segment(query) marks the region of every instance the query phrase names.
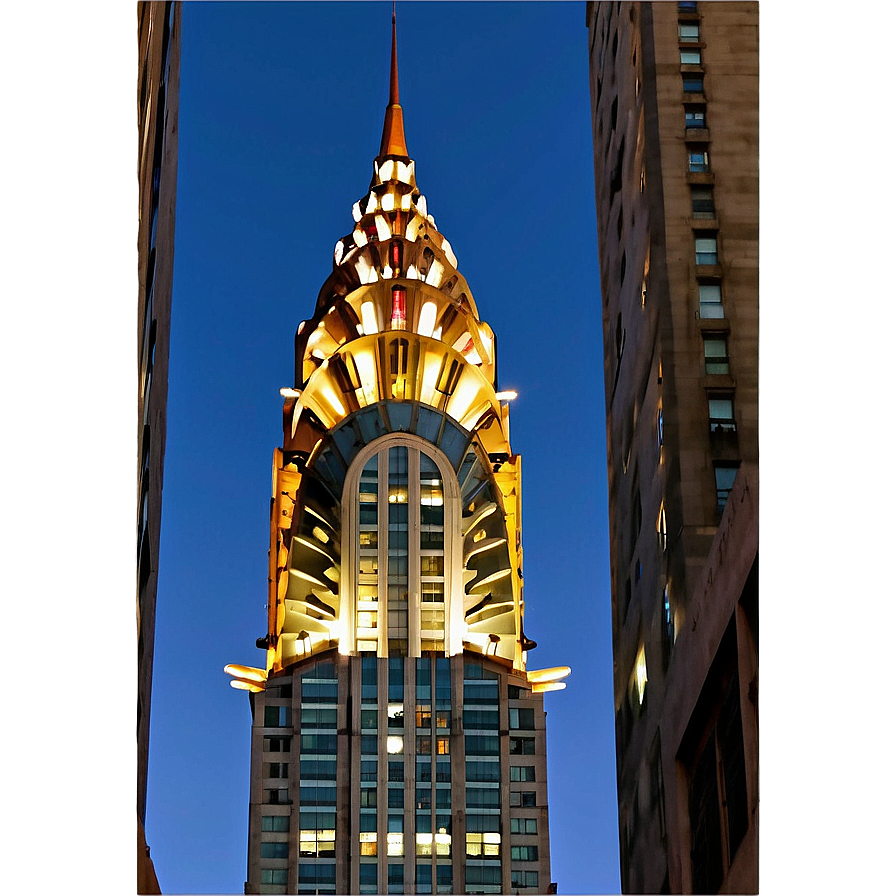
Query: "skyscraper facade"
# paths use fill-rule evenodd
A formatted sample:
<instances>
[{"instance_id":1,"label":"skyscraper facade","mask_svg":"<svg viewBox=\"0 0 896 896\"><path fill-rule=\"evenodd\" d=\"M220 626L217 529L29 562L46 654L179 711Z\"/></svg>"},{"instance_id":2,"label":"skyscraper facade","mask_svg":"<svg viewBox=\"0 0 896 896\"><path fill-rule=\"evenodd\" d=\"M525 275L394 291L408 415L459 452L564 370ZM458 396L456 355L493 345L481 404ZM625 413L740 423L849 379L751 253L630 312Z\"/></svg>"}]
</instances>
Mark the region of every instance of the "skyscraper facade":
<instances>
[{"instance_id":1,"label":"skyscraper facade","mask_svg":"<svg viewBox=\"0 0 896 896\"><path fill-rule=\"evenodd\" d=\"M587 3L604 346L621 879L624 892L757 892L758 875L758 5L754 3Z\"/></svg>"},{"instance_id":2,"label":"skyscraper facade","mask_svg":"<svg viewBox=\"0 0 896 896\"><path fill-rule=\"evenodd\" d=\"M524 633L520 515L520 460L508 444L509 394L498 391L494 333L481 318L453 251L429 212L405 144L393 24L390 97L369 191L353 206L354 229L336 242L332 272L318 295L314 314L299 325L295 339L295 384L282 390L284 441L274 454L267 633L257 643L266 653L266 668L227 666L235 686L249 690L253 714L247 893L471 893L548 892L551 887L547 800L544 692L562 688L567 668L527 671L527 653L536 646Z\"/></svg>"},{"instance_id":3,"label":"skyscraper facade","mask_svg":"<svg viewBox=\"0 0 896 896\"><path fill-rule=\"evenodd\" d=\"M139 200L138 252L138 418L137 443L138 447L136 545L136 605L138 644L137 739L138 891L145 894L159 890L144 838L148 761L150 706L155 628L155 615L166 426L168 363L177 175L177 132L180 56L181 3L172 2L142 2L138 4L138 178Z\"/></svg>"}]
</instances>

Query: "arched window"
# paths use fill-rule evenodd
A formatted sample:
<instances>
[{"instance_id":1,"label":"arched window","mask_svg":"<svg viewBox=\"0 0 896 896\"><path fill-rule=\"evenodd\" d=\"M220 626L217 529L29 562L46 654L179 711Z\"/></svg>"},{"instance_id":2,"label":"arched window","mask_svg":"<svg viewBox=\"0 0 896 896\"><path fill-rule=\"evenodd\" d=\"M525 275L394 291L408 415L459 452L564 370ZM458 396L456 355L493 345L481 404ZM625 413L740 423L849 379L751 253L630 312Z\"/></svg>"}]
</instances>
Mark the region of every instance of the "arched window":
<instances>
[{"instance_id":1,"label":"arched window","mask_svg":"<svg viewBox=\"0 0 896 896\"><path fill-rule=\"evenodd\" d=\"M374 441L359 452L346 476L343 498L343 568L341 580L342 650L346 653L374 653L379 656L420 656L422 650L450 654L462 650L463 624L463 595L461 566L460 500L457 479L450 462L440 450L425 440L409 434L391 434Z\"/></svg>"}]
</instances>

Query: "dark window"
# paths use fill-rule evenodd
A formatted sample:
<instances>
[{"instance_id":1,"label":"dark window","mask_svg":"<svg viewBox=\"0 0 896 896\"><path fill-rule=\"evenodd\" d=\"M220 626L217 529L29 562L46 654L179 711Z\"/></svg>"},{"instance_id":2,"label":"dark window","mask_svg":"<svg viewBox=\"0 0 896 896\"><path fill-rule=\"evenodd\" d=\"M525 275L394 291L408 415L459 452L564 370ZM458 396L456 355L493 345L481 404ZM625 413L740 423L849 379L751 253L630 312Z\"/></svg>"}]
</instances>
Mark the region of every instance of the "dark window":
<instances>
[{"instance_id":1,"label":"dark window","mask_svg":"<svg viewBox=\"0 0 896 896\"><path fill-rule=\"evenodd\" d=\"M531 737L511 737L509 740L509 751L511 755L534 755L535 751L535 740Z\"/></svg>"},{"instance_id":2,"label":"dark window","mask_svg":"<svg viewBox=\"0 0 896 896\"><path fill-rule=\"evenodd\" d=\"M288 858L289 852L289 844L286 842L261 842L261 858Z\"/></svg>"},{"instance_id":3,"label":"dark window","mask_svg":"<svg viewBox=\"0 0 896 896\"><path fill-rule=\"evenodd\" d=\"M528 808L536 806L536 793L527 791L510 792L510 803L511 807L524 807Z\"/></svg>"},{"instance_id":4,"label":"dark window","mask_svg":"<svg viewBox=\"0 0 896 896\"><path fill-rule=\"evenodd\" d=\"M511 846L511 861L538 861L538 847L534 845L527 845L525 846Z\"/></svg>"},{"instance_id":5,"label":"dark window","mask_svg":"<svg viewBox=\"0 0 896 896\"><path fill-rule=\"evenodd\" d=\"M737 473L738 465L720 464L714 468L716 486L718 518L721 518L723 512Z\"/></svg>"},{"instance_id":6,"label":"dark window","mask_svg":"<svg viewBox=\"0 0 896 896\"><path fill-rule=\"evenodd\" d=\"M715 217L715 210L712 187L698 186L695 185L691 187L691 195L692 215L694 218L711 219Z\"/></svg>"},{"instance_id":7,"label":"dark window","mask_svg":"<svg viewBox=\"0 0 896 896\"><path fill-rule=\"evenodd\" d=\"M510 708L509 713L510 729L535 730L535 722L534 709L530 708Z\"/></svg>"},{"instance_id":8,"label":"dark window","mask_svg":"<svg viewBox=\"0 0 896 896\"><path fill-rule=\"evenodd\" d=\"M262 831L271 832L269 831L284 832L289 832L289 816L278 815L276 816L262 816Z\"/></svg>"},{"instance_id":9,"label":"dark window","mask_svg":"<svg viewBox=\"0 0 896 896\"><path fill-rule=\"evenodd\" d=\"M267 773L267 777L274 778L288 778L288 763L268 763Z\"/></svg>"},{"instance_id":10,"label":"dark window","mask_svg":"<svg viewBox=\"0 0 896 896\"><path fill-rule=\"evenodd\" d=\"M265 706L264 719L264 727L285 727L291 725L291 712L289 707L281 706Z\"/></svg>"},{"instance_id":11,"label":"dark window","mask_svg":"<svg viewBox=\"0 0 896 896\"><path fill-rule=\"evenodd\" d=\"M686 93L695 93L702 94L704 90L704 79L703 75L693 74L685 74L683 77L683 91Z\"/></svg>"}]
</instances>

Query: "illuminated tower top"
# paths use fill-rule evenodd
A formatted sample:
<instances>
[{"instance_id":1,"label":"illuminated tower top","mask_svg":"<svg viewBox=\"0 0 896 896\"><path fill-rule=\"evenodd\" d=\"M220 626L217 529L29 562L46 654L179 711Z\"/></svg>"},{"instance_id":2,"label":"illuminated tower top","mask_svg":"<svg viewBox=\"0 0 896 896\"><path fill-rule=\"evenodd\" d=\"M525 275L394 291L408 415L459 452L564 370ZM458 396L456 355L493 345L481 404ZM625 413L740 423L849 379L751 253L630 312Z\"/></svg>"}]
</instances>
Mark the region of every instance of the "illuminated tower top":
<instances>
[{"instance_id":1,"label":"illuminated tower top","mask_svg":"<svg viewBox=\"0 0 896 896\"><path fill-rule=\"evenodd\" d=\"M508 402L516 393L497 391L494 332L481 318L448 240L439 232L416 183L415 164L407 154L402 109L399 102L395 19L393 14L390 90L381 143L368 192L352 206L353 229L336 243L332 271L319 292L314 315L298 326L295 342L295 383L284 390L284 441L274 458L267 634L258 643L267 650L266 671L232 667L247 688L261 688L264 677L333 647L344 655L417 656L427 653L450 656L466 651L493 657L525 675L526 653L536 645L523 632L520 459L510 448ZM537 690L558 689L566 668L529 674Z\"/></svg>"}]
</instances>

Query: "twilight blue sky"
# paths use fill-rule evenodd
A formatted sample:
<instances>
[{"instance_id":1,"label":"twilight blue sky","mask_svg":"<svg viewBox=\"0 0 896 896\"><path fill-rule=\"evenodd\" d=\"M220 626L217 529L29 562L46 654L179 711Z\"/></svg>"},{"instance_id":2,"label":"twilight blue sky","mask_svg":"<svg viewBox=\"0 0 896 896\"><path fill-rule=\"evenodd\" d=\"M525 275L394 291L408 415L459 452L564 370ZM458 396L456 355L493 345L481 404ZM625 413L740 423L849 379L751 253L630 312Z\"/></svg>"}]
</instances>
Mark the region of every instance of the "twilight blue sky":
<instances>
[{"instance_id":1,"label":"twilight blue sky","mask_svg":"<svg viewBox=\"0 0 896 896\"><path fill-rule=\"evenodd\" d=\"M279 388L292 382L294 328L312 314L318 291L331 269L333 246L352 227L351 206L368 188L388 94L391 3L186 3L183 8L176 241L166 462L152 709L147 833L163 892L241 893L245 876L250 720L246 695L230 689L221 668L228 662L256 664L264 659L253 643L264 631L271 457L282 438ZM553 879L564 893L616 892L618 877L600 308L587 68L587 33L583 3L433 3L398 3L399 75L408 147L437 226L450 240L483 317L497 333L499 386L520 392L511 409L511 442L523 458L523 522L528 634L540 644L529 656L533 668L567 664L574 669L565 691L547 695Z\"/></svg>"}]
</instances>

